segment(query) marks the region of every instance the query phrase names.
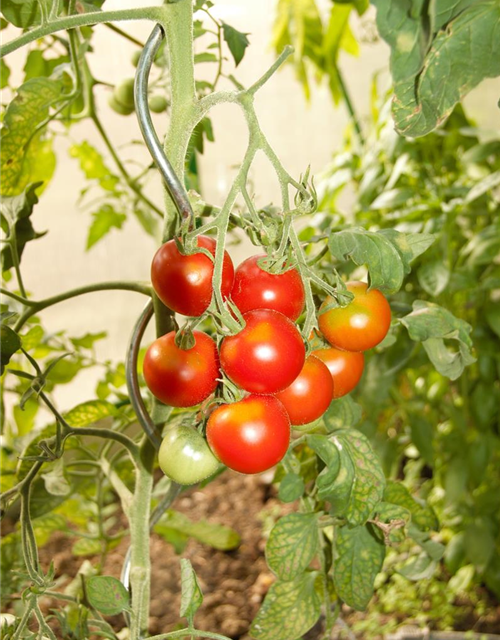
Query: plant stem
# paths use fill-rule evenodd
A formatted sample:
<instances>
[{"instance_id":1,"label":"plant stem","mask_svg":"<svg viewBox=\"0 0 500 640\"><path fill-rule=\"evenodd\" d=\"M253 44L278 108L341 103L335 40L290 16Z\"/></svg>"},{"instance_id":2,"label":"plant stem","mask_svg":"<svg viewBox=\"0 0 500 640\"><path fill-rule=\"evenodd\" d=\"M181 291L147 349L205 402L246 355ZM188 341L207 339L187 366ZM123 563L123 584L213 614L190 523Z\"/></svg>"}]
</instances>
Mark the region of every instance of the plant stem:
<instances>
[{"instance_id":1,"label":"plant stem","mask_svg":"<svg viewBox=\"0 0 500 640\"><path fill-rule=\"evenodd\" d=\"M91 119L94 123L118 169L128 186L137 196L144 203L155 212L158 216L163 217L163 213L148 197L143 194L142 189L138 186L137 181L128 172L117 153L93 107L92 109Z\"/></svg>"},{"instance_id":2,"label":"plant stem","mask_svg":"<svg viewBox=\"0 0 500 640\"><path fill-rule=\"evenodd\" d=\"M361 127L360 122L351 99L350 94L345 83L343 76L338 67L336 65L335 70L340 88L348 111L361 146L365 146L365 140L363 132Z\"/></svg>"},{"instance_id":3,"label":"plant stem","mask_svg":"<svg viewBox=\"0 0 500 640\"><path fill-rule=\"evenodd\" d=\"M130 20L139 20L143 19L152 21L166 23L169 10L167 4L162 7L157 6L132 9L111 11L93 12L62 17L46 23L29 31L5 44L0 51L0 59L22 47L43 37L57 32L63 30L71 29L76 27L89 26L101 23Z\"/></svg>"},{"instance_id":4,"label":"plant stem","mask_svg":"<svg viewBox=\"0 0 500 640\"><path fill-rule=\"evenodd\" d=\"M39 301L29 301L30 308L23 313L18 320L15 326L15 330L19 331L29 318L44 309L59 303L87 293L111 290L120 290L133 291L144 295L151 296L152 291L149 285L145 283L126 281L111 281L86 285L85 285ZM3 290L6 295L10 295Z\"/></svg>"},{"instance_id":5,"label":"plant stem","mask_svg":"<svg viewBox=\"0 0 500 640\"><path fill-rule=\"evenodd\" d=\"M166 640L178 638L184 638L189 635L192 638L205 638L215 640L231 640L227 637L219 634L188 628L175 631L164 634L157 635L149 637L145 640Z\"/></svg>"},{"instance_id":6,"label":"plant stem","mask_svg":"<svg viewBox=\"0 0 500 640\"><path fill-rule=\"evenodd\" d=\"M124 31L118 27L110 23L106 23L105 26L119 35L128 40L134 44L140 47L141 49L144 48L144 43L143 43L128 33Z\"/></svg>"}]
</instances>

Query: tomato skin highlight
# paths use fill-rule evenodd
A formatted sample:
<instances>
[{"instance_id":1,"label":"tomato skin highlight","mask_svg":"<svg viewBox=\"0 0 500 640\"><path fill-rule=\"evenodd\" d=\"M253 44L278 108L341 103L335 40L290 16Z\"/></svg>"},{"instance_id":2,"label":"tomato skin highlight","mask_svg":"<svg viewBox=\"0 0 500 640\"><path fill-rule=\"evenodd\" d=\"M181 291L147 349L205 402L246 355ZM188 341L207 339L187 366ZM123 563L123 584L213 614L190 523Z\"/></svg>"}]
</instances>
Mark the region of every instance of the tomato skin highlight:
<instances>
[{"instance_id":1,"label":"tomato skin highlight","mask_svg":"<svg viewBox=\"0 0 500 640\"><path fill-rule=\"evenodd\" d=\"M304 425L320 418L327 410L333 397L334 387L332 376L327 366L313 354L308 356L300 373L290 386L275 396L281 401L289 416L292 425Z\"/></svg>"},{"instance_id":2,"label":"tomato skin highlight","mask_svg":"<svg viewBox=\"0 0 500 640\"><path fill-rule=\"evenodd\" d=\"M260 394L272 394L281 391L290 385L299 374L305 361L305 348L301 335L292 321L282 314L273 310L260 309L251 311L243 315L246 325L240 332L235 335L224 338L220 346L220 359L222 368L231 381L248 392Z\"/></svg>"},{"instance_id":3,"label":"tomato skin highlight","mask_svg":"<svg viewBox=\"0 0 500 640\"><path fill-rule=\"evenodd\" d=\"M304 309L305 301L304 285L298 271L293 268L281 274L271 274L262 269L258 264L259 260L266 257L264 253L248 258L237 267L231 297L242 314L255 309L272 309L281 313L294 321L298 319Z\"/></svg>"},{"instance_id":4,"label":"tomato skin highlight","mask_svg":"<svg viewBox=\"0 0 500 640\"><path fill-rule=\"evenodd\" d=\"M347 283L347 290L354 294L354 298L347 307L335 308L322 314L320 307L319 324L320 331L332 346L348 351L365 351L374 347L382 341L390 328L391 318L391 312L389 304L384 295L377 289L367 290L367 283L353 281ZM327 298L321 307L323 307L330 302L332 298Z\"/></svg>"},{"instance_id":5,"label":"tomato skin highlight","mask_svg":"<svg viewBox=\"0 0 500 640\"><path fill-rule=\"evenodd\" d=\"M195 346L186 350L180 349L175 343L175 332L172 331L154 341L148 349L144 360L143 373L147 385L154 396L164 403L176 407L189 407L199 404L214 392L217 386L220 375L219 363L216 345L212 338L206 334L198 331L192 331L196 342Z\"/></svg>"},{"instance_id":6,"label":"tomato skin highlight","mask_svg":"<svg viewBox=\"0 0 500 640\"><path fill-rule=\"evenodd\" d=\"M212 283L214 264L209 257L201 253L195 253L191 255L182 255L177 248L174 240L170 240L159 248L153 259L151 267L151 279L154 290L162 302L169 308L175 312L186 316L195 317L202 315L208 307L211 301L213 288ZM234 267L229 254L225 250L223 265L222 285L221 289L223 297L228 297L232 289L234 278ZM200 235L197 239L198 246L207 250L215 256L216 241L208 236Z\"/></svg>"},{"instance_id":7,"label":"tomato skin highlight","mask_svg":"<svg viewBox=\"0 0 500 640\"><path fill-rule=\"evenodd\" d=\"M160 467L166 476L178 483L184 485L189 485L197 483L214 474L219 467L219 463L213 454L203 436L193 428L183 425L167 428L158 453Z\"/></svg>"},{"instance_id":8,"label":"tomato skin highlight","mask_svg":"<svg viewBox=\"0 0 500 640\"><path fill-rule=\"evenodd\" d=\"M260 473L276 465L286 454L290 440L290 422L287 412L279 400L272 396L249 395L241 401L220 406L211 414L207 423L206 433L208 442L216 457L224 464L230 468L241 473L250 474Z\"/></svg>"},{"instance_id":9,"label":"tomato skin highlight","mask_svg":"<svg viewBox=\"0 0 500 640\"><path fill-rule=\"evenodd\" d=\"M359 382L362 376L364 368L364 354L361 352L350 352L332 348L313 350L312 355L324 362L330 373L333 381L333 399L339 398L347 394L355 388Z\"/></svg>"}]
</instances>

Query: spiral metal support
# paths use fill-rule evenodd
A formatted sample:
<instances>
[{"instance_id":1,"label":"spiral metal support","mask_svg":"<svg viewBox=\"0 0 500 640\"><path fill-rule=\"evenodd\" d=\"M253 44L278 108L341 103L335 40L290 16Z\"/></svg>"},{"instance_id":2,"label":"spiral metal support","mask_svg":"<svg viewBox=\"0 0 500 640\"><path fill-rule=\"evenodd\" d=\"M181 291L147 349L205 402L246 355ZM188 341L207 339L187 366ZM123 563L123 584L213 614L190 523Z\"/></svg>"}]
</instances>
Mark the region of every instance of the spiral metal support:
<instances>
[{"instance_id":1,"label":"spiral metal support","mask_svg":"<svg viewBox=\"0 0 500 640\"><path fill-rule=\"evenodd\" d=\"M194 220L194 215L185 188L175 173L165 153L154 128L148 104L148 85L150 70L156 54L165 35L161 26L157 24L154 28L143 49L136 71L134 90L135 108L141 132L149 151L163 178L164 182L181 218ZM154 313L153 302L149 301L135 324L130 341L126 363L126 380L131 403L142 428L154 446L158 450L161 443L161 435L150 415L141 396L137 373L137 362L141 341L147 326ZM151 515L150 520L150 530L158 522L165 510L169 508L182 489L181 485L171 482L168 490ZM131 547L126 552L121 574L121 582L129 590L130 582ZM129 613L124 613L125 619L130 624Z\"/></svg>"}]
</instances>

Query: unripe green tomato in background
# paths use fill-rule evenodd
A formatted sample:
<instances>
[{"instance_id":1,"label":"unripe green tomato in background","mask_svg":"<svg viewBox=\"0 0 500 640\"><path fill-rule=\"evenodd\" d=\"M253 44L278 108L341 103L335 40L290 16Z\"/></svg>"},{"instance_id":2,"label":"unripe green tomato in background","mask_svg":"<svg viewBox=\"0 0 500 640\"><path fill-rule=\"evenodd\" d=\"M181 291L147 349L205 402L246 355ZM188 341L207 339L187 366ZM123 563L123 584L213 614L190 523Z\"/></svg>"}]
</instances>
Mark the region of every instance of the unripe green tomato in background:
<instances>
[{"instance_id":1,"label":"unripe green tomato in background","mask_svg":"<svg viewBox=\"0 0 500 640\"><path fill-rule=\"evenodd\" d=\"M214 474L221 464L215 457L201 434L191 427L181 425L168 428L163 439L159 452L159 463L160 467L167 477L182 485L188 485L195 484Z\"/></svg>"},{"instance_id":2,"label":"unripe green tomato in background","mask_svg":"<svg viewBox=\"0 0 500 640\"><path fill-rule=\"evenodd\" d=\"M131 62L135 68L136 66L137 68L139 61L142 51L134 51L131 57Z\"/></svg>"},{"instance_id":3,"label":"unripe green tomato in background","mask_svg":"<svg viewBox=\"0 0 500 640\"><path fill-rule=\"evenodd\" d=\"M155 113L159 113L163 112L167 109L168 105L166 98L160 95L156 95L149 97L148 102L149 107L151 111Z\"/></svg>"},{"instance_id":4,"label":"unripe green tomato in background","mask_svg":"<svg viewBox=\"0 0 500 640\"><path fill-rule=\"evenodd\" d=\"M111 108L117 113L124 116L129 115L135 110L125 106L118 102L113 94L111 94L108 99L108 103Z\"/></svg>"},{"instance_id":5,"label":"unripe green tomato in background","mask_svg":"<svg viewBox=\"0 0 500 640\"><path fill-rule=\"evenodd\" d=\"M113 94L115 100L125 107L133 110L135 105L134 100L134 78L130 78L123 81L115 87Z\"/></svg>"}]
</instances>

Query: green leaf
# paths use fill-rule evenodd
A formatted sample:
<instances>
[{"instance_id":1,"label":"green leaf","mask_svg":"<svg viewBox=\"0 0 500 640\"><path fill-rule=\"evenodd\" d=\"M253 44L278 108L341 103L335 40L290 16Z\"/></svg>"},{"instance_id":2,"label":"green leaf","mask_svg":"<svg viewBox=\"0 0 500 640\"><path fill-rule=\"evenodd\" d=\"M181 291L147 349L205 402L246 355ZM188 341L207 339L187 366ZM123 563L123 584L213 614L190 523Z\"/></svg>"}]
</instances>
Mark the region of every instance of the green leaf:
<instances>
[{"instance_id":1,"label":"green leaf","mask_svg":"<svg viewBox=\"0 0 500 640\"><path fill-rule=\"evenodd\" d=\"M24 350L29 351L34 348L38 346L44 337L44 333L43 329L40 325L36 325L31 327L27 333L21 336L22 344Z\"/></svg>"},{"instance_id":2,"label":"green leaf","mask_svg":"<svg viewBox=\"0 0 500 640\"><path fill-rule=\"evenodd\" d=\"M72 145L69 151L70 156L79 160L80 167L84 174L87 180L97 180L100 186L105 190L110 191L114 191L119 180L106 165L102 156L95 148L86 141L81 143Z\"/></svg>"},{"instance_id":3,"label":"green leaf","mask_svg":"<svg viewBox=\"0 0 500 640\"><path fill-rule=\"evenodd\" d=\"M387 481L384 493L384 501L400 506L408 510L411 515L411 520L414 525L420 529L425 531L430 529L437 530L439 525L436 515L430 506L414 498L403 484L392 481Z\"/></svg>"},{"instance_id":4,"label":"green leaf","mask_svg":"<svg viewBox=\"0 0 500 640\"><path fill-rule=\"evenodd\" d=\"M306 569L317 552L318 546L317 514L293 513L281 518L272 529L270 536L266 545L266 559L271 570L282 580L288 581L294 579Z\"/></svg>"},{"instance_id":5,"label":"green leaf","mask_svg":"<svg viewBox=\"0 0 500 640\"><path fill-rule=\"evenodd\" d=\"M352 399L351 395L347 395L332 401L327 411L323 416L323 420L328 431L331 432L337 429L356 426L360 422L362 414L362 407Z\"/></svg>"},{"instance_id":6,"label":"green leaf","mask_svg":"<svg viewBox=\"0 0 500 640\"><path fill-rule=\"evenodd\" d=\"M467 556L470 562L476 567L477 571L482 573L488 565L495 550L495 538L492 532L495 528L492 524L484 518L480 518L468 526L465 530L465 544Z\"/></svg>"},{"instance_id":7,"label":"green leaf","mask_svg":"<svg viewBox=\"0 0 500 640\"><path fill-rule=\"evenodd\" d=\"M70 360L66 358L62 359L61 357L48 361L48 366L53 365L47 375L47 379L56 384L66 384L72 381L75 377L83 368L81 361L78 359L74 359Z\"/></svg>"},{"instance_id":8,"label":"green leaf","mask_svg":"<svg viewBox=\"0 0 500 640\"><path fill-rule=\"evenodd\" d=\"M89 250L93 246L114 228L121 229L126 219L126 214L118 213L109 205L105 203L96 213L92 214L94 218L89 230L87 241L86 250Z\"/></svg>"},{"instance_id":9,"label":"green leaf","mask_svg":"<svg viewBox=\"0 0 500 640\"><path fill-rule=\"evenodd\" d=\"M201 53L195 54L194 59L195 64L202 63L206 63L217 62L218 60L217 56L214 54L208 52L205 52Z\"/></svg>"},{"instance_id":10,"label":"green leaf","mask_svg":"<svg viewBox=\"0 0 500 640\"><path fill-rule=\"evenodd\" d=\"M70 338L73 345L78 348L93 349L95 342L104 339L108 335L106 331L95 333L87 333L83 336L79 338Z\"/></svg>"},{"instance_id":11,"label":"green leaf","mask_svg":"<svg viewBox=\"0 0 500 640\"><path fill-rule=\"evenodd\" d=\"M370 209L375 210L397 208L407 203L411 199L415 197L415 190L410 188L396 188L381 193L370 205Z\"/></svg>"},{"instance_id":12,"label":"green leaf","mask_svg":"<svg viewBox=\"0 0 500 640\"><path fill-rule=\"evenodd\" d=\"M402 260L398 251L389 239L379 232L368 231L362 228L351 228L331 234L329 241L329 248L332 255L340 261L350 259L358 266L365 265L369 271L370 279L370 286L377 288L389 293L398 291L402 285L404 274L404 268Z\"/></svg>"},{"instance_id":13,"label":"green leaf","mask_svg":"<svg viewBox=\"0 0 500 640\"><path fill-rule=\"evenodd\" d=\"M9 85L9 81L10 73L10 69L6 63L3 58L1 59L0 60L0 88L2 89Z\"/></svg>"},{"instance_id":14,"label":"green leaf","mask_svg":"<svg viewBox=\"0 0 500 640\"><path fill-rule=\"evenodd\" d=\"M332 509L335 515L345 516L349 523L353 525L362 525L371 517L382 497L385 485L385 479L380 462L373 450L367 438L361 433L353 429L345 429L334 432L328 440L337 450L340 462L339 466L332 451L327 453L319 451L317 441L307 437L311 447L316 449L327 465L327 471L321 473L318 477L317 483L321 498L327 499L332 505Z\"/></svg>"},{"instance_id":15,"label":"green leaf","mask_svg":"<svg viewBox=\"0 0 500 640\"><path fill-rule=\"evenodd\" d=\"M48 77L53 73L56 67L69 63L69 56L61 56L53 58L45 58L42 51L38 49L34 49L28 53L24 67L24 74L25 72L24 82L32 78L36 78L41 76Z\"/></svg>"},{"instance_id":16,"label":"green leaf","mask_svg":"<svg viewBox=\"0 0 500 640\"><path fill-rule=\"evenodd\" d=\"M180 616L187 618L190 627L194 627L194 615L203 602L203 596L197 580L197 578L190 561L182 557L181 562L181 583L182 593L180 611Z\"/></svg>"},{"instance_id":17,"label":"green leaf","mask_svg":"<svg viewBox=\"0 0 500 640\"><path fill-rule=\"evenodd\" d=\"M423 416L416 414L411 414L409 418L411 433L411 439L413 443L417 448L425 462L431 466L433 466L434 458L434 451L433 447L434 431L430 422Z\"/></svg>"},{"instance_id":18,"label":"green leaf","mask_svg":"<svg viewBox=\"0 0 500 640\"><path fill-rule=\"evenodd\" d=\"M114 405L106 401L100 400L93 400L78 405L65 414L65 419L73 428L84 427L93 424L103 419L117 414L117 410Z\"/></svg>"},{"instance_id":19,"label":"green leaf","mask_svg":"<svg viewBox=\"0 0 500 640\"><path fill-rule=\"evenodd\" d=\"M183 514L172 510L168 510L162 520L154 528L155 532L162 536L164 528L169 531L174 530L193 538L216 549L224 551L234 549L239 546L241 540L237 532L228 527L217 524L213 524L203 520L193 522Z\"/></svg>"},{"instance_id":20,"label":"green leaf","mask_svg":"<svg viewBox=\"0 0 500 640\"><path fill-rule=\"evenodd\" d=\"M226 23L222 22L223 28L223 36L235 61L235 66L238 66L244 56L246 49L250 43L247 37L248 34L240 32Z\"/></svg>"},{"instance_id":21,"label":"green leaf","mask_svg":"<svg viewBox=\"0 0 500 640\"><path fill-rule=\"evenodd\" d=\"M431 559L437 562L441 560L445 552L445 545L431 539L429 532L424 532L417 528L414 523L411 523L408 528L408 534L425 552Z\"/></svg>"},{"instance_id":22,"label":"green leaf","mask_svg":"<svg viewBox=\"0 0 500 640\"><path fill-rule=\"evenodd\" d=\"M486 320L489 326L494 333L500 338L500 306L497 302L496 304L487 305L486 312Z\"/></svg>"},{"instance_id":23,"label":"green leaf","mask_svg":"<svg viewBox=\"0 0 500 640\"><path fill-rule=\"evenodd\" d=\"M316 572L306 573L292 581L278 582L271 586L262 606L252 624L250 631L251 636L257 640L288 640L299 638L315 625L319 617L321 608L321 601L315 589L315 583L318 576Z\"/></svg>"},{"instance_id":24,"label":"green leaf","mask_svg":"<svg viewBox=\"0 0 500 640\"><path fill-rule=\"evenodd\" d=\"M34 207L38 202L38 197L36 193L37 188L40 187L41 183L35 183L28 186L25 191L18 195L10 197L1 197L0 206L1 225L4 232L11 238L15 236L17 252L20 261L26 243L44 235L44 233L37 233L33 227L30 218L33 212ZM13 260L10 247L7 243L1 251L1 263L2 271L7 271L13 267Z\"/></svg>"},{"instance_id":25,"label":"green leaf","mask_svg":"<svg viewBox=\"0 0 500 640\"><path fill-rule=\"evenodd\" d=\"M470 325L463 320L455 317L451 312L435 304L419 300L413 302L413 311L399 320L407 328L410 338L415 341L422 342L429 358L439 373L453 380L457 379L466 367L476 361L471 353L472 341L469 335L472 329ZM445 340L450 340L458 343L458 351L450 351L445 344Z\"/></svg>"},{"instance_id":26,"label":"green leaf","mask_svg":"<svg viewBox=\"0 0 500 640\"><path fill-rule=\"evenodd\" d=\"M338 531L336 539L336 547L337 557L334 576L334 583L337 594L346 604L357 610L365 610L373 594L375 577L382 568L385 555L385 548L383 544L374 534L370 525L352 527L342 526Z\"/></svg>"},{"instance_id":27,"label":"green leaf","mask_svg":"<svg viewBox=\"0 0 500 640\"><path fill-rule=\"evenodd\" d=\"M118 579L108 576L93 576L85 579L86 593L87 598L91 606L104 615L116 615L129 608L129 593L122 583Z\"/></svg>"},{"instance_id":28,"label":"green leaf","mask_svg":"<svg viewBox=\"0 0 500 640\"><path fill-rule=\"evenodd\" d=\"M411 559L397 572L412 581L418 582L422 580L427 580L431 578L435 572L438 565L436 561L431 558L423 551L419 556Z\"/></svg>"},{"instance_id":29,"label":"green leaf","mask_svg":"<svg viewBox=\"0 0 500 640\"><path fill-rule=\"evenodd\" d=\"M46 185L52 176L55 167L55 163L50 140L40 140L40 134L33 136L35 129L48 118L50 107L64 98L62 81L41 77L28 80L19 88L16 96L8 106L6 110L0 137L2 148L0 163L0 170L2 177L2 195L9 196L20 194L28 183L37 181L42 174ZM45 155L44 162L47 162L47 167L40 167L40 154ZM29 153L26 160L27 148Z\"/></svg>"},{"instance_id":30,"label":"green leaf","mask_svg":"<svg viewBox=\"0 0 500 640\"><path fill-rule=\"evenodd\" d=\"M4 17L13 25L24 29L28 27L40 24L42 17L40 9L40 4L38 0L2 0L1 10Z\"/></svg>"},{"instance_id":31,"label":"green leaf","mask_svg":"<svg viewBox=\"0 0 500 640\"><path fill-rule=\"evenodd\" d=\"M64 474L64 464L62 459L59 459L54 462L44 467L44 473L40 474L44 481L47 492L55 496L67 496L71 491L71 486L66 478Z\"/></svg>"},{"instance_id":32,"label":"green leaf","mask_svg":"<svg viewBox=\"0 0 500 640\"><path fill-rule=\"evenodd\" d=\"M436 236L432 234L424 233L404 233L391 229L382 229L379 233L389 239L399 253L403 263L404 273L409 274L411 270L411 262L422 254L434 243Z\"/></svg>"},{"instance_id":33,"label":"green leaf","mask_svg":"<svg viewBox=\"0 0 500 640\"><path fill-rule=\"evenodd\" d=\"M303 496L305 485L303 479L298 475L294 473L289 473L284 476L280 483L279 487L278 496L281 501L287 503L293 502Z\"/></svg>"},{"instance_id":34,"label":"green leaf","mask_svg":"<svg viewBox=\"0 0 500 640\"><path fill-rule=\"evenodd\" d=\"M11 358L21 347L21 339L15 331L6 325L2 324L0 328L0 358L1 366L0 375L3 375L5 368L8 364Z\"/></svg>"},{"instance_id":35,"label":"green leaf","mask_svg":"<svg viewBox=\"0 0 500 640\"><path fill-rule=\"evenodd\" d=\"M391 64L395 85L395 98L393 104L393 114L397 131L403 135L414 137L423 136L437 127L448 117L457 103L484 78L500 76L500 42L497 35L500 22L500 7L497 0L476 2L460 13L436 34L430 34L431 42L427 42L424 15L420 21L415 21L410 18L409 2L391 3L386 0L373 0L377 8L377 23L382 36L392 47ZM406 13L404 20L410 24L408 33L401 21L387 20L388 16L380 11L388 6L395 7L394 12Z\"/></svg>"},{"instance_id":36,"label":"green leaf","mask_svg":"<svg viewBox=\"0 0 500 640\"><path fill-rule=\"evenodd\" d=\"M417 275L420 286L430 295L435 297L440 295L446 288L450 279L450 272L448 268L444 263L442 259L438 259L422 264L417 271Z\"/></svg>"}]
</instances>

